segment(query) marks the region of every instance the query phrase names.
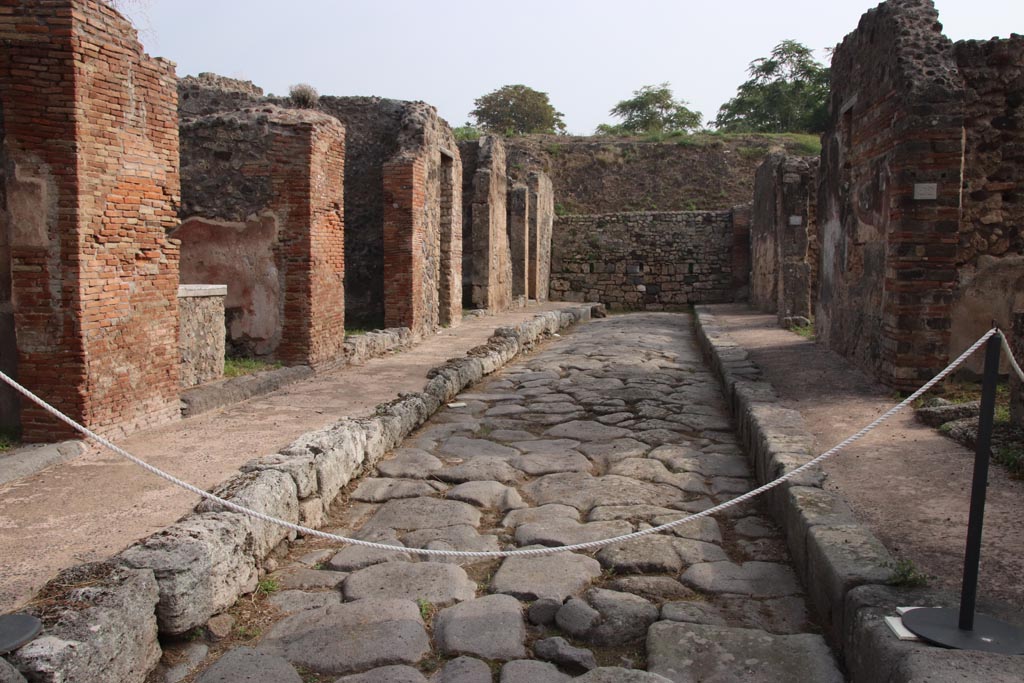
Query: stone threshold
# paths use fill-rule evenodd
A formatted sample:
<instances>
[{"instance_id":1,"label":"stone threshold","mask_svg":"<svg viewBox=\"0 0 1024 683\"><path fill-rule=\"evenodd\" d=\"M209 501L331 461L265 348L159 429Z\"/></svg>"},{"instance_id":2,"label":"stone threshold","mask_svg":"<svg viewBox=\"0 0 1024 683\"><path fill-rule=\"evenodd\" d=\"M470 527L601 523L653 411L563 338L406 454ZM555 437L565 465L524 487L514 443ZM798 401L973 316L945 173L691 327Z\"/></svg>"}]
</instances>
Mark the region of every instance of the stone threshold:
<instances>
[{"instance_id":1,"label":"stone threshold","mask_svg":"<svg viewBox=\"0 0 1024 683\"><path fill-rule=\"evenodd\" d=\"M885 547L856 517L842 496L821 488L826 475L816 466L765 494L768 509L784 532L794 565L804 585L821 626L853 683L910 683L923 680L1019 681L1024 663L1020 657L940 648L918 641L899 641L884 622L885 616L895 616L897 606L959 606L958 597L926 588L907 589L890 585L895 562ZM737 432L760 485L769 482L816 457L813 437L806 429L799 411L783 407L777 393L748 355L716 322L714 306L695 306L697 339L719 379L737 425Z\"/></svg>"},{"instance_id":2,"label":"stone threshold","mask_svg":"<svg viewBox=\"0 0 1024 683\"><path fill-rule=\"evenodd\" d=\"M255 589L270 551L294 533L278 526L225 510L205 500L178 522L145 538L113 558L64 570L41 590L30 607L47 623L42 636L0 659L0 674L8 663L31 680L88 680L97 683L143 683L162 655L157 635L179 636L200 625ZM219 485L214 492L219 496L292 523L318 528L335 496L354 478L373 467L382 457L467 386L491 374L542 339L603 312L600 305L585 304L539 314L515 327L498 327L486 344L430 370L425 388L379 405L369 417L342 419L328 427L304 434L279 452L244 464L240 473Z\"/></svg>"}]
</instances>

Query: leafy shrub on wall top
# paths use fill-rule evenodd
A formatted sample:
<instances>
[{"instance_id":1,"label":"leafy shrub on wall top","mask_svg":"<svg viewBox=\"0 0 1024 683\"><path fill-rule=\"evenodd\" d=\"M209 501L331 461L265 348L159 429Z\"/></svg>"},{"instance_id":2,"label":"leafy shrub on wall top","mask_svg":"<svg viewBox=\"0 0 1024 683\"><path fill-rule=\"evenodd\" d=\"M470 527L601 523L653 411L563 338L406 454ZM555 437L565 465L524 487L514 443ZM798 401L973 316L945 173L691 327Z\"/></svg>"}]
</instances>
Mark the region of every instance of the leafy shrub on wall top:
<instances>
[{"instance_id":1,"label":"leafy shrub on wall top","mask_svg":"<svg viewBox=\"0 0 1024 683\"><path fill-rule=\"evenodd\" d=\"M319 97L319 93L312 85L304 83L300 83L291 86L289 90L289 97L298 108L311 109L318 107Z\"/></svg>"}]
</instances>

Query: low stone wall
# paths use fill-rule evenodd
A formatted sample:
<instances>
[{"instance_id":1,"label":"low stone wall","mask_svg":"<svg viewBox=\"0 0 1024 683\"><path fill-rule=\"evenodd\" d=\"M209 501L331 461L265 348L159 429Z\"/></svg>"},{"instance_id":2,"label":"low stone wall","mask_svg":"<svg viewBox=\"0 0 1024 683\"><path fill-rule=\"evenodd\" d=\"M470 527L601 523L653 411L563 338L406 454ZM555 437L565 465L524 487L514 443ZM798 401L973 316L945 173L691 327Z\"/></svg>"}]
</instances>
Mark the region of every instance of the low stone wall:
<instances>
[{"instance_id":1,"label":"low stone wall","mask_svg":"<svg viewBox=\"0 0 1024 683\"><path fill-rule=\"evenodd\" d=\"M96 683L142 683L161 655L156 634L179 635L201 625L255 587L266 557L275 546L290 535L284 528L221 509L204 500L192 514L124 551L107 563L66 569L41 592L40 612L56 601L61 606L47 617L47 633L4 657L32 681L87 680ZM279 452L247 463L241 473L220 485L214 492L226 499L276 517L312 527L319 526L332 501L349 481L371 467L459 391L495 371L542 338L591 317L590 304L539 314L515 327L498 328L487 344L430 371L424 390L378 406L371 417L342 420L322 430L307 433ZM92 577L85 588L73 589L70 601L67 586L80 584L83 571Z\"/></svg>"},{"instance_id":2,"label":"low stone wall","mask_svg":"<svg viewBox=\"0 0 1024 683\"><path fill-rule=\"evenodd\" d=\"M911 591L890 586L893 559L881 542L860 522L842 497L821 487L826 477L819 468L812 468L765 494L768 508L784 531L793 563L806 588L817 617L853 683L909 683L922 680L1018 680L1019 658L975 652L945 650L917 641L899 641L884 622L884 616L895 616L897 605L956 606L951 596L918 589ZM737 432L760 484L773 480L815 458L813 438L806 429L800 412L783 407L774 389L743 350L716 324L713 308L696 306L697 338L719 377L737 425Z\"/></svg>"},{"instance_id":3,"label":"low stone wall","mask_svg":"<svg viewBox=\"0 0 1024 683\"><path fill-rule=\"evenodd\" d=\"M224 305L227 292L227 285L181 285L178 290L179 312L179 348L181 356L180 383L184 389L218 379L222 377L224 368L226 330L225 326Z\"/></svg>"},{"instance_id":4,"label":"low stone wall","mask_svg":"<svg viewBox=\"0 0 1024 683\"><path fill-rule=\"evenodd\" d=\"M649 310L664 310L696 303L730 302L734 300L732 212L646 212L564 216L556 218L552 243L550 296L552 300L573 301L600 301L611 308Z\"/></svg>"}]
</instances>

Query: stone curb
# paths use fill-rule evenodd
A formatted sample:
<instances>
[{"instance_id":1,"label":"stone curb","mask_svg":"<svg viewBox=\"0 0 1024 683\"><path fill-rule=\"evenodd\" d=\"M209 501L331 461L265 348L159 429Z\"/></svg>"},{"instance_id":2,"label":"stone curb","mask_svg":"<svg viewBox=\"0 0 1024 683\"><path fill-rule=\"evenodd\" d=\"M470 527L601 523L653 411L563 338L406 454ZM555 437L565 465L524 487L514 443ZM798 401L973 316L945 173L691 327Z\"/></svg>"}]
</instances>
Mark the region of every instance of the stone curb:
<instances>
[{"instance_id":1,"label":"stone curb","mask_svg":"<svg viewBox=\"0 0 1024 683\"><path fill-rule=\"evenodd\" d=\"M823 489L824 474L816 468L766 493L768 508L784 531L794 565L806 588L817 617L853 683L908 683L921 680L1018 680L1003 676L1019 676L1020 659L985 653L945 650L919 642L898 640L883 622L884 615L895 615L896 606L951 604L948 597L931 591L898 589L887 584L892 577L893 558L866 526L859 523L843 497ZM717 323L713 306L695 306L695 325L698 342L720 380L737 425L737 432L761 485L814 458L813 441L798 411L782 407L773 386L761 377L761 371Z\"/></svg>"},{"instance_id":2,"label":"stone curb","mask_svg":"<svg viewBox=\"0 0 1024 683\"><path fill-rule=\"evenodd\" d=\"M272 549L291 532L234 512L219 511L216 505L204 500L189 515L123 551L110 561L122 574L154 579L158 599L143 603L118 594L138 590L129 580L108 581L104 586L104 619L94 630L66 629L76 615L97 613L89 592L75 596L75 607L41 636L63 644L58 662L50 651L28 645L5 656L32 680L78 680L99 683L142 682L155 662L153 651L160 653L156 635L181 635L232 605L242 595L254 590L264 561ZM423 392L403 394L393 401L378 405L373 415L360 418L345 418L324 429L305 434L279 452L244 464L239 474L218 485L215 493L251 508L314 528L320 525L331 502L348 482L371 467L461 390L498 369L542 338L569 326L601 314L600 305L585 305L542 313L516 326L497 328L488 343L430 370ZM132 623L136 631L150 636L130 641L116 637L103 624ZM63 571L46 587L67 584L66 577L82 571L81 566ZM102 664L116 659L123 663L114 674ZM53 672L74 671L76 678L53 678ZM132 605L131 613L118 614L118 605Z\"/></svg>"},{"instance_id":3,"label":"stone curb","mask_svg":"<svg viewBox=\"0 0 1024 683\"><path fill-rule=\"evenodd\" d=\"M194 416L211 410L275 391L287 385L312 376L316 373L336 370L349 365L360 365L370 359L383 356L393 351L404 348L412 343L413 337L410 328L393 328L347 337L340 355L334 360L318 365L315 369L308 366L293 366L215 381L183 391L181 395L181 413L183 418Z\"/></svg>"}]
</instances>

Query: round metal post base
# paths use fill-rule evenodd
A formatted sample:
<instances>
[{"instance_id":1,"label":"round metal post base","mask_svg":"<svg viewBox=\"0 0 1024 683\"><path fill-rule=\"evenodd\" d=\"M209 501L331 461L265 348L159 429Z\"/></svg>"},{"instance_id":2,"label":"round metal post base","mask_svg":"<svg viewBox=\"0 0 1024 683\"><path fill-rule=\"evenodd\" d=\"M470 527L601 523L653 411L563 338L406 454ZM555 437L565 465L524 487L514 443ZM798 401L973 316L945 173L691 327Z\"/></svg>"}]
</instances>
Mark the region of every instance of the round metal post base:
<instances>
[{"instance_id":1,"label":"round metal post base","mask_svg":"<svg viewBox=\"0 0 1024 683\"><path fill-rule=\"evenodd\" d=\"M973 631L966 631L959 628L959 610L955 608L921 608L908 611L902 617L903 625L917 636L928 642L948 648L983 651L1011 655L1024 653L1024 630L994 618L979 614L975 614Z\"/></svg>"},{"instance_id":2,"label":"round metal post base","mask_svg":"<svg viewBox=\"0 0 1024 683\"><path fill-rule=\"evenodd\" d=\"M0 655L13 651L35 638L42 630L42 623L36 617L25 614L10 614L0 616Z\"/></svg>"}]
</instances>

